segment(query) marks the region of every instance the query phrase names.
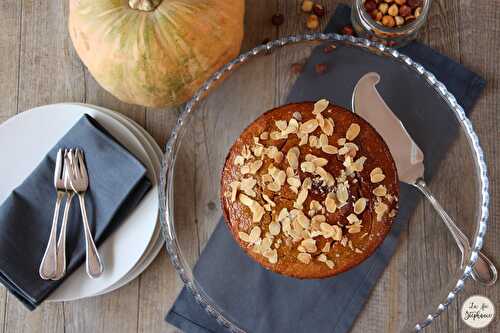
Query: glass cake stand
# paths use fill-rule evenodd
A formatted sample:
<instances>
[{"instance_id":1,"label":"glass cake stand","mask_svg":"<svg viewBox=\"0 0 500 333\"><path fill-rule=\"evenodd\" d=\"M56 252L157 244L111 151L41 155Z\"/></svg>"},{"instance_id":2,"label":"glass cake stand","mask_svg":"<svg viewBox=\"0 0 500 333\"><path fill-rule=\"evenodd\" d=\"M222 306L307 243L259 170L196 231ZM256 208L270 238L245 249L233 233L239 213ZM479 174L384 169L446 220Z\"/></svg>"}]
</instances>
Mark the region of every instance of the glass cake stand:
<instances>
[{"instance_id":1,"label":"glass cake stand","mask_svg":"<svg viewBox=\"0 0 500 333\"><path fill-rule=\"evenodd\" d=\"M377 71L382 78L378 88L382 96L404 124L426 156L426 178L439 200L458 226L470 238L473 249L461 263L460 253L451 235L429 204L414 192L412 202L399 202L401 206L415 206L409 219L401 220L399 243L394 255L378 280L356 322L369 322L372 328L388 329L387 322L392 321L391 327L403 331L418 331L429 325L449 307L457 307L455 300L469 278L485 236L488 213L488 181L483 153L473 128L463 109L444 84L422 66L399 52L367 40L343 35L318 33L284 38L261 45L239 56L213 75L185 106L166 146L161 177L161 221L167 249L173 263L185 285L200 305L222 325L232 332L251 332L249 321L228 305L225 293L228 286L211 278L207 281L207 267L215 267L223 277L226 267L235 262L236 251L210 245L214 232L227 232L224 225L217 227L222 217L219 199L221 170L229 148L244 128L266 110L285 104L289 100L314 100L328 96L332 102L350 109L352 90L358 79L367 71ZM309 81L311 85L289 96L299 75ZM241 288L241 293L232 296L244 302L254 291ZM324 43L337 45L332 52L324 52ZM445 151L432 145L437 141L449 146ZM245 276L237 277L230 281L244 281ZM327 67L315 68L319 61ZM268 316L283 316L279 311ZM197 263L206 249L207 254ZM287 318L293 322L299 318Z\"/></svg>"}]
</instances>

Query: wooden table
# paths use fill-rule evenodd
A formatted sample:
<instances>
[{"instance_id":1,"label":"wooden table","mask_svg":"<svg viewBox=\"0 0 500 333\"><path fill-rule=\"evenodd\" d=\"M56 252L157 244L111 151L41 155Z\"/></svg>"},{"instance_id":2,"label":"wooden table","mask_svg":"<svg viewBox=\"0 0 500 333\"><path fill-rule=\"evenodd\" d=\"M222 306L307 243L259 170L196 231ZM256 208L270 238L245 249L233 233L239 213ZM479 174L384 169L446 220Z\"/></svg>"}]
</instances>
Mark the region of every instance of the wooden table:
<instances>
[{"instance_id":1,"label":"wooden table","mask_svg":"<svg viewBox=\"0 0 500 333\"><path fill-rule=\"evenodd\" d=\"M4 0L0 5L0 122L18 113L36 106L60 102L81 102L99 105L120 111L146 128L162 146L166 142L180 109L158 111L121 103L98 85L80 61L73 47L67 31L68 1ZM473 113L472 120L486 154L491 183L490 223L484 249L500 264L500 227L497 222L500 216L500 182L499 178L500 154L500 9L489 0L434 0L428 22L421 35L422 41L480 74L487 80L488 84ZM60 304L44 304L31 313L2 287L0 291L0 332L173 332L179 331L162 320L174 301L182 285L165 252L161 253L152 265L135 281L108 295L85 300ZM243 49L248 49L260 43L266 38L274 38L307 31L304 26L305 16L300 13L300 1L284 0L247 0L245 24L246 32ZM367 305L354 327L352 332L394 332L403 324L410 308L404 304L395 304L386 296L395 284L400 283L402 272L397 268L399 263L409 260L414 260L406 247L400 247L380 280ZM459 305L467 295L477 294L487 295L495 304L500 305L500 284L489 289L468 283L465 291L450 308L428 331L433 332L471 332L459 318ZM435 214L427 203L419 206L410 223ZM285 14L285 24L277 28L269 24L271 15L278 11ZM322 1L330 15L338 1ZM500 319L496 320L485 332L499 332ZM444 184L435 188L438 196L450 193ZM455 216L460 216L460 207L449 212ZM386 320L373 320L377 316ZM11 141L0 144L16 144ZM408 288L409 298L413 292ZM327 20L322 20L323 28Z\"/></svg>"}]
</instances>

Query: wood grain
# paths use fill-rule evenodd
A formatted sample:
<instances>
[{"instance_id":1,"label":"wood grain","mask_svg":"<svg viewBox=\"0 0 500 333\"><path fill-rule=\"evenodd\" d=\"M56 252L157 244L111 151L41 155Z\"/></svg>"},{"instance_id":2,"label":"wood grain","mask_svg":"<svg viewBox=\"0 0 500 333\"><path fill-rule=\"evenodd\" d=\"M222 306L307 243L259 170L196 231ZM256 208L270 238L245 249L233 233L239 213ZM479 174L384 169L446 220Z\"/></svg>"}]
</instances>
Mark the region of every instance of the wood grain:
<instances>
[{"instance_id":1,"label":"wood grain","mask_svg":"<svg viewBox=\"0 0 500 333\"><path fill-rule=\"evenodd\" d=\"M119 111L137 121L163 146L171 132L181 108L154 110L122 103L101 88L81 63L72 46L66 28L68 1L5 0L0 3L0 99L0 123L16 113L40 105L61 102L87 102ZM434 0L428 22L422 32L420 40L483 76L488 84L471 117L487 158L491 192L490 221L484 249L496 262L500 264L500 226L494 222L500 219L499 183L500 85L500 11L492 10L490 0ZM104 296L61 304L44 304L31 313L1 287L0 292L0 333L15 332L181 332L162 320L183 286L163 250L150 267L137 279L123 288ZM417 208L404 233L399 247L353 327L352 332L396 332L422 313L429 304L446 296L424 292L426 284L435 283L445 286L450 276L458 269L460 254L451 237L429 204L422 202ZM187 202L176 207L176 212L186 221L197 220L176 227L189 260L193 264L207 241L220 213L214 193L201 191L218 179L213 177L206 179L207 174L216 175L213 162L226 152L208 147L212 133L231 126L231 119L225 119L214 129L205 125L216 122L215 114L197 115L185 139L191 142L180 156L185 167L178 171L178 185L187 199L196 199L196 209L192 212ZM282 92L293 82L285 72L291 63L307 56L307 52L292 58L272 54L265 60L261 71L247 74L256 85L249 87L243 82L230 82L217 93L205 107L221 106L237 110L238 104L225 103L224 93L234 94L241 103L251 103L264 111L268 105L283 102L286 97ZM244 51L269 39L307 32L305 25L306 16L300 10L301 1L274 0L270 1L246 0ZM472 172L472 162L460 153L466 138L460 137L452 146L430 186L437 198L446 203L446 210L470 236L474 232L470 222L474 217L472 200L467 201L468 190L475 185L472 179L457 179L456 175ZM500 287L485 288L469 282L457 301L426 332L473 332L460 319L460 305L467 296L474 294L487 295L495 304L500 304ZM279 27L271 26L270 19L275 12L284 13L285 23ZM330 16L338 3L351 1L324 1L323 5ZM484 332L497 332L500 328L500 320L496 319ZM256 95L259 88L260 100L244 99ZM325 17L320 25L323 29L327 21ZM425 269L430 264L440 269Z\"/></svg>"}]
</instances>

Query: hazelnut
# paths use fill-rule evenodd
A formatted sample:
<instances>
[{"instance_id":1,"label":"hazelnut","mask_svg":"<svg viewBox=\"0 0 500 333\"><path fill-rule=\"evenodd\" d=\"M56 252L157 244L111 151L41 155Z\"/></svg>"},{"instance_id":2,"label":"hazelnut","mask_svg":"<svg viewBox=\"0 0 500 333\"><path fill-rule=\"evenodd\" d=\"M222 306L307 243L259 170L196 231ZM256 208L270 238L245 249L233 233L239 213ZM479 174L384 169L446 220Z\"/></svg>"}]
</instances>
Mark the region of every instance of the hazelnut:
<instances>
[{"instance_id":1,"label":"hazelnut","mask_svg":"<svg viewBox=\"0 0 500 333\"><path fill-rule=\"evenodd\" d=\"M309 0L304 0L301 7L302 11L308 13L312 11L314 5L313 1Z\"/></svg>"},{"instance_id":2,"label":"hazelnut","mask_svg":"<svg viewBox=\"0 0 500 333\"><path fill-rule=\"evenodd\" d=\"M423 7L417 7L414 12L414 16L418 18L421 14L422 8Z\"/></svg>"},{"instance_id":3,"label":"hazelnut","mask_svg":"<svg viewBox=\"0 0 500 333\"><path fill-rule=\"evenodd\" d=\"M294 63L291 65L291 69L294 74L298 74L302 72L303 70L304 65L300 63Z\"/></svg>"},{"instance_id":4,"label":"hazelnut","mask_svg":"<svg viewBox=\"0 0 500 333\"><path fill-rule=\"evenodd\" d=\"M384 15L381 21L384 26L390 27L394 27L395 23L395 21L393 17L388 15Z\"/></svg>"},{"instance_id":5,"label":"hazelnut","mask_svg":"<svg viewBox=\"0 0 500 333\"><path fill-rule=\"evenodd\" d=\"M413 9L418 7L422 5L422 0L407 0L407 5L408 5Z\"/></svg>"},{"instance_id":6,"label":"hazelnut","mask_svg":"<svg viewBox=\"0 0 500 333\"><path fill-rule=\"evenodd\" d=\"M401 6L402 5L406 3L406 0L395 0L395 2L396 4Z\"/></svg>"},{"instance_id":7,"label":"hazelnut","mask_svg":"<svg viewBox=\"0 0 500 333\"><path fill-rule=\"evenodd\" d=\"M319 20L317 16L313 14L312 14L308 16L306 23L307 28L311 30L314 30L318 28L319 26Z\"/></svg>"},{"instance_id":8,"label":"hazelnut","mask_svg":"<svg viewBox=\"0 0 500 333\"><path fill-rule=\"evenodd\" d=\"M407 5L402 5L399 9L399 15L403 17L407 17L407 16L411 15L412 12L411 7L410 7Z\"/></svg>"},{"instance_id":9,"label":"hazelnut","mask_svg":"<svg viewBox=\"0 0 500 333\"><path fill-rule=\"evenodd\" d=\"M275 26L279 26L283 24L284 22L284 18L283 14L277 14L273 15L271 20L273 25Z\"/></svg>"},{"instance_id":10,"label":"hazelnut","mask_svg":"<svg viewBox=\"0 0 500 333\"><path fill-rule=\"evenodd\" d=\"M351 25L347 25L343 27L341 31L341 34L348 35L353 35L353 29Z\"/></svg>"},{"instance_id":11,"label":"hazelnut","mask_svg":"<svg viewBox=\"0 0 500 333\"><path fill-rule=\"evenodd\" d=\"M405 23L405 19L401 16L395 16L395 21L397 26L401 26L402 25Z\"/></svg>"},{"instance_id":12,"label":"hazelnut","mask_svg":"<svg viewBox=\"0 0 500 333\"><path fill-rule=\"evenodd\" d=\"M393 16L397 16L399 12L399 7L395 4L394 4L390 6L387 12L389 15Z\"/></svg>"},{"instance_id":13,"label":"hazelnut","mask_svg":"<svg viewBox=\"0 0 500 333\"><path fill-rule=\"evenodd\" d=\"M382 18L383 17L383 13L379 10L375 9L375 10L371 12L371 16L374 20L379 22Z\"/></svg>"},{"instance_id":14,"label":"hazelnut","mask_svg":"<svg viewBox=\"0 0 500 333\"><path fill-rule=\"evenodd\" d=\"M313 8L313 12L316 16L321 17L323 17L325 14L325 10L323 6L319 4L314 4Z\"/></svg>"},{"instance_id":15,"label":"hazelnut","mask_svg":"<svg viewBox=\"0 0 500 333\"><path fill-rule=\"evenodd\" d=\"M378 7L379 11L384 15L387 13L389 6L387 3L380 3Z\"/></svg>"},{"instance_id":16,"label":"hazelnut","mask_svg":"<svg viewBox=\"0 0 500 333\"><path fill-rule=\"evenodd\" d=\"M367 0L366 2L365 0L364 6L367 12L371 12L375 9L377 8L377 2L376 4L375 0Z\"/></svg>"},{"instance_id":17,"label":"hazelnut","mask_svg":"<svg viewBox=\"0 0 500 333\"><path fill-rule=\"evenodd\" d=\"M315 65L315 69L316 73L321 75L325 73L326 73L327 69L327 65L323 63L320 63Z\"/></svg>"}]
</instances>

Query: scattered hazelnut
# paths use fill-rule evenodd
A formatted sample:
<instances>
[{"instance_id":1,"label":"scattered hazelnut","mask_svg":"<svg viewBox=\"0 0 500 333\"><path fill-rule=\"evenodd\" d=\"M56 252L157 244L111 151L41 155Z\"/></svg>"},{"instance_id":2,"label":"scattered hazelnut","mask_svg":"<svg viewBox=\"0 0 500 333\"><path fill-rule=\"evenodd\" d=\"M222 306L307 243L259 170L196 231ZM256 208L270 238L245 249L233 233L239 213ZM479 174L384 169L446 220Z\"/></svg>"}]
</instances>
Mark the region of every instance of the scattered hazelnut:
<instances>
[{"instance_id":1,"label":"scattered hazelnut","mask_svg":"<svg viewBox=\"0 0 500 333\"><path fill-rule=\"evenodd\" d=\"M412 10L411 9L408 5L402 5L399 9L399 15L403 17L407 17L407 16L411 15Z\"/></svg>"},{"instance_id":2,"label":"scattered hazelnut","mask_svg":"<svg viewBox=\"0 0 500 333\"><path fill-rule=\"evenodd\" d=\"M365 0L364 6L367 12L371 12L375 9L377 8L377 4L375 0L367 0L366 2Z\"/></svg>"},{"instance_id":3,"label":"scattered hazelnut","mask_svg":"<svg viewBox=\"0 0 500 333\"><path fill-rule=\"evenodd\" d=\"M313 8L313 12L316 16L321 17L323 17L325 14L325 10L323 6L319 4L314 4Z\"/></svg>"},{"instance_id":4,"label":"scattered hazelnut","mask_svg":"<svg viewBox=\"0 0 500 333\"><path fill-rule=\"evenodd\" d=\"M306 23L307 28L311 30L314 30L318 28L319 26L319 20L317 16L313 14L312 14L308 16Z\"/></svg>"},{"instance_id":5,"label":"scattered hazelnut","mask_svg":"<svg viewBox=\"0 0 500 333\"><path fill-rule=\"evenodd\" d=\"M301 7L302 11L308 13L312 11L314 5L313 1L309 0L304 0Z\"/></svg>"},{"instance_id":6,"label":"scattered hazelnut","mask_svg":"<svg viewBox=\"0 0 500 333\"><path fill-rule=\"evenodd\" d=\"M276 14L272 16L271 20L273 25L275 26L279 26L283 24L284 22L284 18L283 14Z\"/></svg>"},{"instance_id":7,"label":"scattered hazelnut","mask_svg":"<svg viewBox=\"0 0 500 333\"><path fill-rule=\"evenodd\" d=\"M405 19L401 16L395 16L395 21L397 26L401 26L402 25L405 23Z\"/></svg>"},{"instance_id":8,"label":"scattered hazelnut","mask_svg":"<svg viewBox=\"0 0 500 333\"><path fill-rule=\"evenodd\" d=\"M303 70L304 65L300 63L294 63L291 65L291 69L294 74L298 74L302 72Z\"/></svg>"},{"instance_id":9,"label":"scattered hazelnut","mask_svg":"<svg viewBox=\"0 0 500 333\"><path fill-rule=\"evenodd\" d=\"M387 3L380 3L378 8L381 13L385 15L387 13L389 6Z\"/></svg>"},{"instance_id":10,"label":"scattered hazelnut","mask_svg":"<svg viewBox=\"0 0 500 333\"><path fill-rule=\"evenodd\" d=\"M320 63L315 65L315 69L316 73L322 75L320 74L324 74L327 70L327 65L323 63Z\"/></svg>"},{"instance_id":11,"label":"scattered hazelnut","mask_svg":"<svg viewBox=\"0 0 500 333\"><path fill-rule=\"evenodd\" d=\"M406 3L406 0L395 0L395 2L396 4L401 6L402 5Z\"/></svg>"},{"instance_id":12,"label":"scattered hazelnut","mask_svg":"<svg viewBox=\"0 0 500 333\"><path fill-rule=\"evenodd\" d=\"M407 5L408 5L413 9L414 9L422 5L422 0L407 0Z\"/></svg>"},{"instance_id":13,"label":"scattered hazelnut","mask_svg":"<svg viewBox=\"0 0 500 333\"><path fill-rule=\"evenodd\" d=\"M342 28L341 33L345 35L353 35L353 29L351 25L347 25Z\"/></svg>"},{"instance_id":14,"label":"scattered hazelnut","mask_svg":"<svg viewBox=\"0 0 500 333\"><path fill-rule=\"evenodd\" d=\"M390 6L387 12L389 15L393 16L397 16L399 12L399 7L395 4L394 4Z\"/></svg>"},{"instance_id":15,"label":"scattered hazelnut","mask_svg":"<svg viewBox=\"0 0 500 333\"><path fill-rule=\"evenodd\" d=\"M414 12L415 17L419 17L421 15L422 7L417 7Z\"/></svg>"},{"instance_id":16,"label":"scattered hazelnut","mask_svg":"<svg viewBox=\"0 0 500 333\"><path fill-rule=\"evenodd\" d=\"M384 15L386 16L383 16L382 21L381 21L384 26L391 27L391 28L394 27L395 23L395 21L393 17L388 15Z\"/></svg>"},{"instance_id":17,"label":"scattered hazelnut","mask_svg":"<svg viewBox=\"0 0 500 333\"><path fill-rule=\"evenodd\" d=\"M379 10L375 9L375 10L371 12L371 17L376 21L380 21L382 19L383 15L383 13Z\"/></svg>"},{"instance_id":18,"label":"scattered hazelnut","mask_svg":"<svg viewBox=\"0 0 500 333\"><path fill-rule=\"evenodd\" d=\"M324 47L323 52L326 54L333 52L333 50L337 49L335 44L331 44L329 45Z\"/></svg>"}]
</instances>

